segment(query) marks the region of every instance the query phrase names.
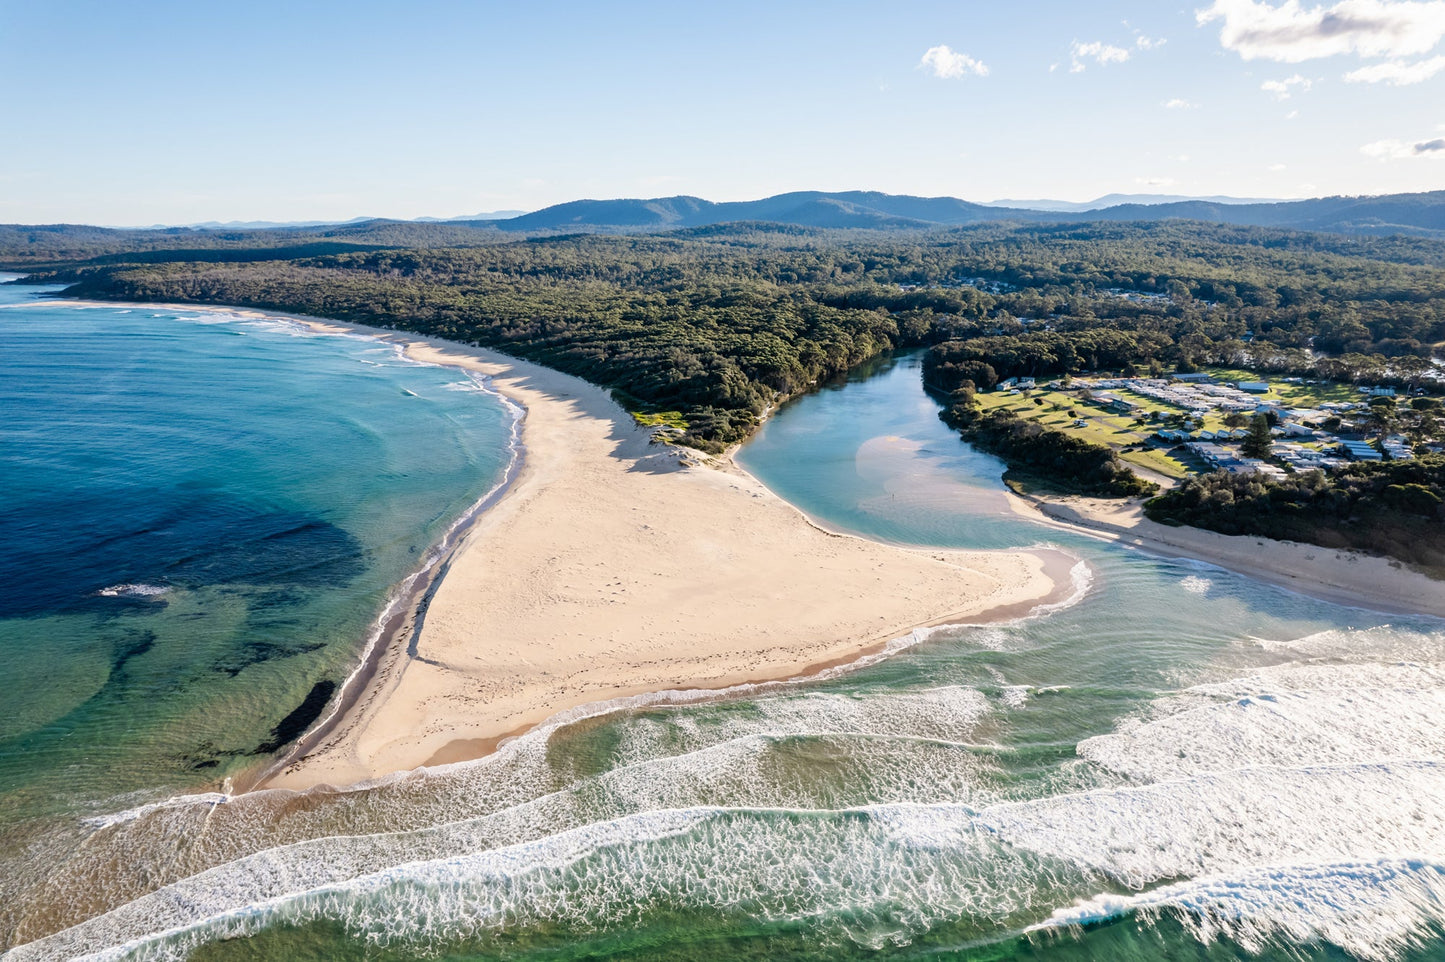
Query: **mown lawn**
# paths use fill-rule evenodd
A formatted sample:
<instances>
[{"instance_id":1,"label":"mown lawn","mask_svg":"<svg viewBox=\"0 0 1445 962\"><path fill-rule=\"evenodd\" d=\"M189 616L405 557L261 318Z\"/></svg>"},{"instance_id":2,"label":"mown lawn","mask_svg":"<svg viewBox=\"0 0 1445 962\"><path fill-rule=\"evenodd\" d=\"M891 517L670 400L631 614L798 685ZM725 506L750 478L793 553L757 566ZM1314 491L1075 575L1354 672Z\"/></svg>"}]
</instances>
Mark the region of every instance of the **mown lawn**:
<instances>
[{"instance_id":1,"label":"mown lawn","mask_svg":"<svg viewBox=\"0 0 1445 962\"><path fill-rule=\"evenodd\" d=\"M1006 409L1021 417L1032 419L1047 427L1114 449L1122 460L1173 478L1183 478L1192 472L1161 449L1123 451L1122 448L1145 442L1157 429L1157 425L1135 423L1135 415L1116 414L1084 401L1075 394L1042 389L1016 395L994 392L976 395L984 410ZM1158 410L1173 413L1175 409L1139 396L1126 398L1149 406L1141 411ZM1075 420L1085 420L1085 426L1076 426ZM1115 392L1123 398L1130 392Z\"/></svg>"},{"instance_id":2,"label":"mown lawn","mask_svg":"<svg viewBox=\"0 0 1445 962\"><path fill-rule=\"evenodd\" d=\"M1264 381L1270 385L1269 392L1256 396L1264 400L1277 401L1291 407L1313 408L1325 402L1345 403L1362 401L1367 398L1352 385L1336 383L1300 384L1287 384L1278 379L1241 369L1219 368L1208 368L1203 370L1219 382Z\"/></svg>"}]
</instances>

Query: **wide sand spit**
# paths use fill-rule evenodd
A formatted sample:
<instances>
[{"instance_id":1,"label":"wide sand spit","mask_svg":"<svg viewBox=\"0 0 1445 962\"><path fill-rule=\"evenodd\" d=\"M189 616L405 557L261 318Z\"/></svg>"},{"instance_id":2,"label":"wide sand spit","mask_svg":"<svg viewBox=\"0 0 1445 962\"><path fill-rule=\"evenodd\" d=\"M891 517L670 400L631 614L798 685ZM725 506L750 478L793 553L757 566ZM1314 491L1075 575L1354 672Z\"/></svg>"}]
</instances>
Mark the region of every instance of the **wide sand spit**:
<instances>
[{"instance_id":1,"label":"wide sand spit","mask_svg":"<svg viewBox=\"0 0 1445 962\"><path fill-rule=\"evenodd\" d=\"M474 520L409 625L383 639L337 714L252 787L300 789L357 784L400 771L481 757L503 740L580 706L657 692L707 690L807 676L867 657L920 627L1013 619L1070 596L1075 557L1051 548L1010 551L961 551L893 546L823 529L732 462L659 443L601 388L565 374L481 348L369 327L292 317L318 330L368 334L399 344L413 360L480 373L489 387L523 408L520 464L505 492Z\"/></svg>"}]
</instances>

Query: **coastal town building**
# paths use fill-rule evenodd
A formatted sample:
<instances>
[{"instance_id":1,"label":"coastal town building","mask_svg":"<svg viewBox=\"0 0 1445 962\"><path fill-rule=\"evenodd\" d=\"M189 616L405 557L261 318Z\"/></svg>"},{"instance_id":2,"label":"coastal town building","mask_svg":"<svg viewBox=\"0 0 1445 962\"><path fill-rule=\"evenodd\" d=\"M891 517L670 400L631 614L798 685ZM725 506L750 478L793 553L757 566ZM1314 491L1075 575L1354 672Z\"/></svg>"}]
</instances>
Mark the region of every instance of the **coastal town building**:
<instances>
[{"instance_id":1,"label":"coastal town building","mask_svg":"<svg viewBox=\"0 0 1445 962\"><path fill-rule=\"evenodd\" d=\"M1344 440L1339 443L1341 448L1352 461L1378 461L1383 460L1383 454L1368 442L1351 440Z\"/></svg>"}]
</instances>

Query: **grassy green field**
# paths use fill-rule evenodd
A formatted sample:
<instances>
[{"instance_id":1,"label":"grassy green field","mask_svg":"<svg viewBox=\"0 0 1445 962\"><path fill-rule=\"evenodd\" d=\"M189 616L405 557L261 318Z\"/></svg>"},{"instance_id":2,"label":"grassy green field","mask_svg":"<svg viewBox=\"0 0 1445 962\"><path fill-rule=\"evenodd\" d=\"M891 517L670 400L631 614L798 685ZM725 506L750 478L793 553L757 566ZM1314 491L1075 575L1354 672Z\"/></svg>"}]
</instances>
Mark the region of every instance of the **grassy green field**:
<instances>
[{"instance_id":1,"label":"grassy green field","mask_svg":"<svg viewBox=\"0 0 1445 962\"><path fill-rule=\"evenodd\" d=\"M1144 442L1153 434L1158 426L1135 424L1135 414L1116 414L1082 400L1075 394L1042 389L1014 395L1003 392L978 394L978 400L984 410L1006 409L1018 416L1035 420L1047 427L1114 449L1124 461L1177 480L1191 473L1184 465L1161 449L1120 450ZM1175 411L1171 407L1120 391L1117 395L1148 406L1140 411L1154 410ZM1085 421L1083 426L1076 425L1075 421Z\"/></svg>"},{"instance_id":2,"label":"grassy green field","mask_svg":"<svg viewBox=\"0 0 1445 962\"><path fill-rule=\"evenodd\" d=\"M1330 383L1304 384L1287 384L1260 374L1242 369L1220 368L1201 369L1212 376L1217 382L1264 381L1271 386L1268 392L1257 396L1263 400L1276 401L1291 407L1312 408L1327 402L1343 403L1364 401L1366 397L1350 384Z\"/></svg>"}]
</instances>

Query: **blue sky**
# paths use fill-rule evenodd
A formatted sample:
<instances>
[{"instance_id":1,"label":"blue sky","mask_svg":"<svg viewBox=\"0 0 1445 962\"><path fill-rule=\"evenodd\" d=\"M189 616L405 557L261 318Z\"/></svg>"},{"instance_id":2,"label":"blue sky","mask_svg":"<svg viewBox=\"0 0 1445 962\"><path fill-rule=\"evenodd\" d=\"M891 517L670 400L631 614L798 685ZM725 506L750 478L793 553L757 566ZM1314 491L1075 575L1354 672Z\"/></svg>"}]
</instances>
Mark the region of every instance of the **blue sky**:
<instances>
[{"instance_id":1,"label":"blue sky","mask_svg":"<svg viewBox=\"0 0 1445 962\"><path fill-rule=\"evenodd\" d=\"M203 2L0 0L0 80L8 138L0 156L0 222L185 223L208 220L442 216L537 207L581 197L697 195L716 200L749 199L791 189L866 189L981 199L1050 197L1080 200L1111 192L1290 197L1445 188L1445 0L1200 0L1179 6L1155 2L1059 2L723 3Z\"/></svg>"}]
</instances>

